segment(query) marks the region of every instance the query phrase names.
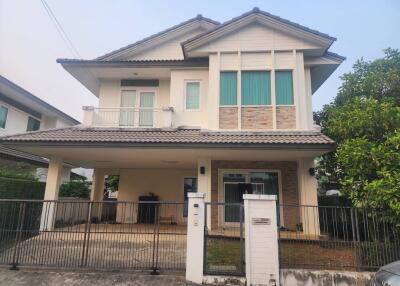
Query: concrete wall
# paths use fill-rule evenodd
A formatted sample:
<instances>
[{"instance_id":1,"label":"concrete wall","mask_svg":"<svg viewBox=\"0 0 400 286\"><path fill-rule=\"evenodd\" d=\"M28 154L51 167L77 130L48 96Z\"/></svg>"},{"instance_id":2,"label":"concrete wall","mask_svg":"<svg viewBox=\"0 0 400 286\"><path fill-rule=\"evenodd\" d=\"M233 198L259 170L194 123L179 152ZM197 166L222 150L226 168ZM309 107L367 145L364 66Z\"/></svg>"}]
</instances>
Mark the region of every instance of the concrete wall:
<instances>
[{"instance_id":1,"label":"concrete wall","mask_svg":"<svg viewBox=\"0 0 400 286\"><path fill-rule=\"evenodd\" d=\"M320 271L305 270L299 269L280 269L280 281L281 285L288 286L317 286L321 285L326 286L367 286L372 277L374 273L366 272L351 272L329 271L322 270Z\"/></svg>"}]
</instances>

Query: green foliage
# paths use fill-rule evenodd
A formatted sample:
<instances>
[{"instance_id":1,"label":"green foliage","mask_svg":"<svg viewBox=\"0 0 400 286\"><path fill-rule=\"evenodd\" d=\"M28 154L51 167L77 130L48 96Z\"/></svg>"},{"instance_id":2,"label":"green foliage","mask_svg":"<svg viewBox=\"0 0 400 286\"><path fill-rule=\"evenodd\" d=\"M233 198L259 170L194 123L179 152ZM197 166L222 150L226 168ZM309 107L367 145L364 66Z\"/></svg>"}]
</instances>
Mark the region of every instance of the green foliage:
<instances>
[{"instance_id":1,"label":"green foliage","mask_svg":"<svg viewBox=\"0 0 400 286\"><path fill-rule=\"evenodd\" d=\"M22 179L34 181L38 181L37 180L31 171L26 169L23 164L17 164L16 166L10 167L0 167L0 177L11 178Z\"/></svg>"},{"instance_id":2,"label":"green foliage","mask_svg":"<svg viewBox=\"0 0 400 286\"><path fill-rule=\"evenodd\" d=\"M359 61L353 66L353 71L342 76L343 82L338 95L333 103L325 106L322 111L314 114L316 121L322 126L322 132L336 141L338 146L337 151L325 155L318 161L317 176L323 188L339 183L341 191L345 193L356 206L386 209L389 216L399 222L396 218L400 218L400 100L400 52L396 50L386 49L384 58L371 62Z\"/></svg>"},{"instance_id":3,"label":"green foliage","mask_svg":"<svg viewBox=\"0 0 400 286\"><path fill-rule=\"evenodd\" d=\"M67 197L86 198L90 198L90 186L88 181L84 180L74 180L76 181L71 181L63 183L60 187L60 191L59 196L62 197Z\"/></svg>"},{"instance_id":4,"label":"green foliage","mask_svg":"<svg viewBox=\"0 0 400 286\"><path fill-rule=\"evenodd\" d=\"M108 190L112 192L114 192L118 190L119 182L119 176L117 175L109 175L105 180L105 186L106 190Z\"/></svg>"},{"instance_id":5,"label":"green foliage","mask_svg":"<svg viewBox=\"0 0 400 286\"><path fill-rule=\"evenodd\" d=\"M400 102L400 55L399 50L389 48L384 50L384 57L373 61L366 61L362 58L354 64L352 72L346 73L340 78L344 81L343 82L338 94L334 102L335 105L341 105L355 97L368 98L376 99L379 101L390 98L394 100L399 106Z\"/></svg>"},{"instance_id":6,"label":"green foliage","mask_svg":"<svg viewBox=\"0 0 400 286\"><path fill-rule=\"evenodd\" d=\"M0 177L0 199L44 199L45 183L43 182L12 178L8 178Z\"/></svg>"}]
</instances>

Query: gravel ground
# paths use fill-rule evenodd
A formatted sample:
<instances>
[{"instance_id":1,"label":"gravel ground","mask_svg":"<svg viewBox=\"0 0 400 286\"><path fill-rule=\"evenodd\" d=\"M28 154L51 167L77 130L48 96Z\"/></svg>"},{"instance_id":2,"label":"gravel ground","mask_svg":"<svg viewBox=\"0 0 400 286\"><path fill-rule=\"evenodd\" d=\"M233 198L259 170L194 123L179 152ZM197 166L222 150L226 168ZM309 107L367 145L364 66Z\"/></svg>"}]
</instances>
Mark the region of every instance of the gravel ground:
<instances>
[{"instance_id":1,"label":"gravel ground","mask_svg":"<svg viewBox=\"0 0 400 286\"><path fill-rule=\"evenodd\" d=\"M147 272L135 272L87 271L67 271L43 269L21 269L17 271L12 271L7 268L0 268L0 286L26 285L33 286L42 286L46 285L52 286L65 285L69 286L76 285L83 286L90 285L103 286L117 285L115 286L129 285L133 285L137 286L141 285L158 286L183 285L196 285L186 283L184 275L181 273L173 273L166 275L151 275Z\"/></svg>"}]
</instances>

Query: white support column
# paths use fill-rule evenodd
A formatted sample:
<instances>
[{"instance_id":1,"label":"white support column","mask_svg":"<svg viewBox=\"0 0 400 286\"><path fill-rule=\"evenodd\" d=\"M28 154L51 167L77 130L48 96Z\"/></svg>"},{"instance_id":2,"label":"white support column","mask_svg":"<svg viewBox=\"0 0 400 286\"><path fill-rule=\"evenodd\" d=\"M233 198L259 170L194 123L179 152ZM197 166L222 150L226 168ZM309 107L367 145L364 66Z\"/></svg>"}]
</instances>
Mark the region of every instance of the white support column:
<instances>
[{"instance_id":1,"label":"white support column","mask_svg":"<svg viewBox=\"0 0 400 286\"><path fill-rule=\"evenodd\" d=\"M302 206L300 211L303 228L303 232L308 235L320 235L319 215L318 206L317 183L315 176L310 174L310 168L314 168L314 158L308 158L306 159L302 159L298 161L298 171L299 185L300 205Z\"/></svg>"},{"instance_id":2,"label":"white support column","mask_svg":"<svg viewBox=\"0 0 400 286\"><path fill-rule=\"evenodd\" d=\"M188 193L188 204L187 235L187 242L186 265L186 280L195 283L202 284L203 280L203 270L204 248L204 238L205 204L204 200L205 194L201 193Z\"/></svg>"},{"instance_id":3,"label":"white support column","mask_svg":"<svg viewBox=\"0 0 400 286\"><path fill-rule=\"evenodd\" d=\"M205 202L211 202L211 159L209 158L199 158L197 162L198 166L198 192L206 194L205 195ZM210 227L211 225L211 212L208 212L207 217L207 226ZM204 174L202 174L202 167L204 167Z\"/></svg>"},{"instance_id":4,"label":"white support column","mask_svg":"<svg viewBox=\"0 0 400 286\"><path fill-rule=\"evenodd\" d=\"M51 158L49 162L45 191L44 198L45 201L53 201L58 200L59 195L59 191L63 169L63 160L59 158ZM42 213L41 217L40 230L44 231L45 230L52 230L54 227L55 218L56 214L56 202L44 202L43 204Z\"/></svg>"},{"instance_id":5,"label":"white support column","mask_svg":"<svg viewBox=\"0 0 400 286\"><path fill-rule=\"evenodd\" d=\"M92 188L90 197L91 201L99 201L99 202L103 201L105 178L106 173L104 170L100 169L95 169L93 173ZM100 203L95 203L93 204L92 213L92 218L95 218L100 221L101 219L102 208L102 204Z\"/></svg>"},{"instance_id":6,"label":"white support column","mask_svg":"<svg viewBox=\"0 0 400 286\"><path fill-rule=\"evenodd\" d=\"M245 236L246 270L246 275L247 285L279 285L279 270L278 247L277 219L276 206L276 196L272 195L262 195L244 194Z\"/></svg>"}]
</instances>

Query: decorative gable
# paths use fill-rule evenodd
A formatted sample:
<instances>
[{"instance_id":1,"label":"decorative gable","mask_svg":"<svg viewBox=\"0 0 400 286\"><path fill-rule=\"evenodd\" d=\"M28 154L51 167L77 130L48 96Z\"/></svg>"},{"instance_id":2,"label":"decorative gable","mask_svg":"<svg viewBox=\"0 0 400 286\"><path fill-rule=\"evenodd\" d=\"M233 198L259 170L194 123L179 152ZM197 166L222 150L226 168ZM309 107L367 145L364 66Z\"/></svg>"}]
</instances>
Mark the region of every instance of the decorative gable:
<instances>
[{"instance_id":1,"label":"decorative gable","mask_svg":"<svg viewBox=\"0 0 400 286\"><path fill-rule=\"evenodd\" d=\"M252 23L238 29L231 31L228 33L210 41L190 51L192 53L206 53L220 51L264 51L271 50L314 49L322 48L320 46L297 36L286 33L259 23Z\"/></svg>"}]
</instances>

